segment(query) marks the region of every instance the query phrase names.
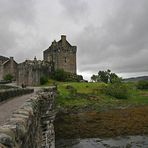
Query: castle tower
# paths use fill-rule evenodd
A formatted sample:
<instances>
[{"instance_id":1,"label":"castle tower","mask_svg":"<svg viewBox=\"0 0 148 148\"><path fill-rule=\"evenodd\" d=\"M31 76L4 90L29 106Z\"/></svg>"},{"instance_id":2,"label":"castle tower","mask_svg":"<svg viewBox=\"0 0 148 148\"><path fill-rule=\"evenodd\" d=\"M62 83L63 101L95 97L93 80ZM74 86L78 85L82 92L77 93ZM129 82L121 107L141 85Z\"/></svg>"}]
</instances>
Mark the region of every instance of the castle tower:
<instances>
[{"instance_id":1,"label":"castle tower","mask_svg":"<svg viewBox=\"0 0 148 148\"><path fill-rule=\"evenodd\" d=\"M49 48L43 52L44 60L47 61L51 62L53 65L55 70L59 69L63 69L63 70L71 73L75 73L76 75L76 54L77 48L76 46L72 46L66 39L66 36L65 35L61 35L61 40L57 42L54 40Z\"/></svg>"}]
</instances>

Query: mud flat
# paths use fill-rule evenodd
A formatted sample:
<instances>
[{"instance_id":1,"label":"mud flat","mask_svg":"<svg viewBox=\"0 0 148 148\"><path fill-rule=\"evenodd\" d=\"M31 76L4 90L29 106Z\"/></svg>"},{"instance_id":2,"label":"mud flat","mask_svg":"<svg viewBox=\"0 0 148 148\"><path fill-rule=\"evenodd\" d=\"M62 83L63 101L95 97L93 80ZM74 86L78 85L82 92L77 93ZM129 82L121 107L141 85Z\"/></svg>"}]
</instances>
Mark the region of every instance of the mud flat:
<instances>
[{"instance_id":1,"label":"mud flat","mask_svg":"<svg viewBox=\"0 0 148 148\"><path fill-rule=\"evenodd\" d=\"M135 107L123 109L116 109L104 112L87 112L74 114L70 113L71 114L65 114L59 113L55 122L55 126L56 138L57 148L59 148L59 143L61 144L60 146L67 145L64 147L68 148L68 144L69 146L69 148L80 148L86 147L84 148L109 147L125 147L129 148L134 147L132 148L140 147L147 148L148 146L148 111L148 106L143 106L139 107Z\"/></svg>"}]
</instances>

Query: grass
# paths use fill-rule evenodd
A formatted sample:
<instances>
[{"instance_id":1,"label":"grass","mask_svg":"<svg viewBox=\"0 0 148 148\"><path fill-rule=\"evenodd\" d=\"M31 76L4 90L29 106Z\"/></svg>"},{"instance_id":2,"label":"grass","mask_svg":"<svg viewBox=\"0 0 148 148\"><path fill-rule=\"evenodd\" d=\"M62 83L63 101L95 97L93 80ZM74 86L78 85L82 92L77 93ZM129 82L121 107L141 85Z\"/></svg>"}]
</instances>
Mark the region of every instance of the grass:
<instances>
[{"instance_id":1,"label":"grass","mask_svg":"<svg viewBox=\"0 0 148 148\"><path fill-rule=\"evenodd\" d=\"M106 110L112 108L117 108L129 106L146 105L148 105L148 90L140 91L142 90L137 90L135 86L137 84L133 83L126 83L126 84L129 89L129 91L130 95L128 99L117 99L108 95L103 94L101 90L107 84L101 83L88 83L82 82L84 83L72 82L56 82L58 85L58 96L56 102L57 106L60 108L71 110L79 111L80 110L97 110L95 111ZM72 95L69 89L67 89L67 86L70 86L77 91L73 94Z\"/></svg>"}]
</instances>

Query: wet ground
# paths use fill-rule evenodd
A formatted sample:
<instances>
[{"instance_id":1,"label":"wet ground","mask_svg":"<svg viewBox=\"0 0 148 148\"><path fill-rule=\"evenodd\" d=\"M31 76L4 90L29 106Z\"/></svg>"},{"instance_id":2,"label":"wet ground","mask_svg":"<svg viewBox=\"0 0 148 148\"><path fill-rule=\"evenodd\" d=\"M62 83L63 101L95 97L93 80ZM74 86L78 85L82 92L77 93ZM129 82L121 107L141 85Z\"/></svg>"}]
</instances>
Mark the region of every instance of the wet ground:
<instances>
[{"instance_id":1,"label":"wet ground","mask_svg":"<svg viewBox=\"0 0 148 148\"><path fill-rule=\"evenodd\" d=\"M101 148L105 148L103 147L110 148L136 148L140 147L144 148L148 148L148 106L143 106L139 107L135 107L123 109L116 109L104 112L88 112L73 114L65 114L59 113L57 117L55 122L56 142L56 147L58 148L62 148L62 146L66 148ZM136 135L140 135L141 136L136 136ZM132 136L127 136L130 135ZM60 140L63 139L65 140Z\"/></svg>"},{"instance_id":2,"label":"wet ground","mask_svg":"<svg viewBox=\"0 0 148 148\"><path fill-rule=\"evenodd\" d=\"M125 137L108 138L104 139L97 138L81 139L75 139L59 140L56 144L56 148L148 148L148 136L127 136Z\"/></svg>"}]
</instances>

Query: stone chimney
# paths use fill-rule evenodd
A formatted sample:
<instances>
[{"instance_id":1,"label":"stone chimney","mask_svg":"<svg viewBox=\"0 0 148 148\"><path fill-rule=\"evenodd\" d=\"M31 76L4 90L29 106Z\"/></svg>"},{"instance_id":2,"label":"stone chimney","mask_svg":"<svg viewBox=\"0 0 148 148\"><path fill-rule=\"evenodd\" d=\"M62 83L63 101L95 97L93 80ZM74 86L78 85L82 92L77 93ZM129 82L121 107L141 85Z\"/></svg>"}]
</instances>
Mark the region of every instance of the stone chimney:
<instances>
[{"instance_id":1,"label":"stone chimney","mask_svg":"<svg viewBox=\"0 0 148 148\"><path fill-rule=\"evenodd\" d=\"M56 46L56 41L55 39L52 43L53 46Z\"/></svg>"},{"instance_id":2,"label":"stone chimney","mask_svg":"<svg viewBox=\"0 0 148 148\"><path fill-rule=\"evenodd\" d=\"M34 61L37 61L36 55L34 58Z\"/></svg>"},{"instance_id":3,"label":"stone chimney","mask_svg":"<svg viewBox=\"0 0 148 148\"><path fill-rule=\"evenodd\" d=\"M61 35L61 39L62 41L66 41L66 35Z\"/></svg>"},{"instance_id":4,"label":"stone chimney","mask_svg":"<svg viewBox=\"0 0 148 148\"><path fill-rule=\"evenodd\" d=\"M15 59L12 57L10 57L10 60L13 61Z\"/></svg>"},{"instance_id":5,"label":"stone chimney","mask_svg":"<svg viewBox=\"0 0 148 148\"><path fill-rule=\"evenodd\" d=\"M62 45L65 45L66 43L66 35L61 35Z\"/></svg>"}]
</instances>

